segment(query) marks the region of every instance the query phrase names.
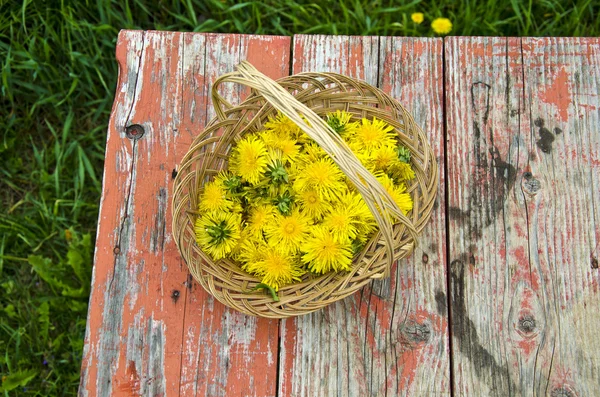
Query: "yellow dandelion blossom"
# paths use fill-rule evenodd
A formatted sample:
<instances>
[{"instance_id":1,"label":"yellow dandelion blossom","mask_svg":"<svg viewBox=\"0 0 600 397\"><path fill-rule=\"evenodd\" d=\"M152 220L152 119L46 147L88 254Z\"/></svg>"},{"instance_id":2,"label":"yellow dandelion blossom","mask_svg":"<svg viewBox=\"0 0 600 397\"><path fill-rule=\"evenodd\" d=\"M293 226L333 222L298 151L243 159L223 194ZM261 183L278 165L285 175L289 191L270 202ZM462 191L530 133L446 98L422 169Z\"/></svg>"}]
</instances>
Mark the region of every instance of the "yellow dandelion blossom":
<instances>
[{"instance_id":1,"label":"yellow dandelion blossom","mask_svg":"<svg viewBox=\"0 0 600 397\"><path fill-rule=\"evenodd\" d=\"M296 209L288 216L277 213L265 227L265 231L269 244L285 252L292 253L297 251L304 242L308 234L310 225L310 220L303 214Z\"/></svg>"},{"instance_id":2,"label":"yellow dandelion blossom","mask_svg":"<svg viewBox=\"0 0 600 397\"><path fill-rule=\"evenodd\" d=\"M381 173L376 173L376 177L378 180L390 195L399 208L405 216L413 207L413 202L411 197L409 193L406 193L406 186L402 183L396 185L392 179L385 174L380 172Z\"/></svg>"},{"instance_id":3,"label":"yellow dandelion blossom","mask_svg":"<svg viewBox=\"0 0 600 397\"><path fill-rule=\"evenodd\" d=\"M363 118L361 124L357 126L354 132L349 137L350 147L354 150L370 150L385 146L394 146L396 136L393 132L393 127L381 120L374 118L373 121Z\"/></svg>"},{"instance_id":4,"label":"yellow dandelion blossom","mask_svg":"<svg viewBox=\"0 0 600 397\"><path fill-rule=\"evenodd\" d=\"M339 110L334 113L328 114L327 119L327 123L334 131L342 136L344 136L354 131L358 124L358 123L350 121L353 115L351 113Z\"/></svg>"},{"instance_id":5,"label":"yellow dandelion blossom","mask_svg":"<svg viewBox=\"0 0 600 397\"><path fill-rule=\"evenodd\" d=\"M233 172L252 184L258 184L268 164L267 151L263 142L259 140L254 136L250 136L238 142L236 146L233 150L230 159L230 168Z\"/></svg>"},{"instance_id":6,"label":"yellow dandelion blossom","mask_svg":"<svg viewBox=\"0 0 600 397\"><path fill-rule=\"evenodd\" d=\"M356 228L357 232L357 238L362 241L365 241L376 229L376 222L369 208L360 194L353 192L349 192L341 197L340 198L339 205L344 208L347 208L352 217L352 223Z\"/></svg>"},{"instance_id":7,"label":"yellow dandelion blossom","mask_svg":"<svg viewBox=\"0 0 600 397\"><path fill-rule=\"evenodd\" d=\"M254 207L250 209L247 222L245 229L252 238L257 238L262 237L262 233L269 222L271 221L275 214L276 210L272 205L266 205L262 204Z\"/></svg>"},{"instance_id":8,"label":"yellow dandelion blossom","mask_svg":"<svg viewBox=\"0 0 600 397\"><path fill-rule=\"evenodd\" d=\"M329 229L338 240L343 241L350 239L351 240L356 238L358 234L358 230L356 226L357 220L353 215L350 208L339 205L330 210L323 219L323 225Z\"/></svg>"},{"instance_id":9,"label":"yellow dandelion blossom","mask_svg":"<svg viewBox=\"0 0 600 397\"><path fill-rule=\"evenodd\" d=\"M393 164L398 161L397 152L395 146L383 146L373 150L371 156L371 160L373 164L373 168L376 170L386 170Z\"/></svg>"},{"instance_id":10,"label":"yellow dandelion blossom","mask_svg":"<svg viewBox=\"0 0 600 397\"><path fill-rule=\"evenodd\" d=\"M293 257L277 249L271 248L266 250L259 261L247 262L243 267L244 270L262 278L261 282L271 287L276 291L281 287L296 281L301 281L301 277L305 272L296 262Z\"/></svg>"},{"instance_id":11,"label":"yellow dandelion blossom","mask_svg":"<svg viewBox=\"0 0 600 397\"><path fill-rule=\"evenodd\" d=\"M436 19L432 21L431 26L432 30L436 33L442 35L444 35L450 33L452 29L453 25L451 21L447 18L436 18Z\"/></svg>"},{"instance_id":12,"label":"yellow dandelion blossom","mask_svg":"<svg viewBox=\"0 0 600 397\"><path fill-rule=\"evenodd\" d=\"M314 219L321 219L327 207L327 203L323 200L315 190L311 189L304 190L306 191L298 193L298 200L300 207L305 214Z\"/></svg>"},{"instance_id":13,"label":"yellow dandelion blossom","mask_svg":"<svg viewBox=\"0 0 600 397\"><path fill-rule=\"evenodd\" d=\"M424 20L424 14L419 12L415 13L412 13L411 15L411 19L414 23L419 24L421 24Z\"/></svg>"},{"instance_id":14,"label":"yellow dandelion blossom","mask_svg":"<svg viewBox=\"0 0 600 397\"><path fill-rule=\"evenodd\" d=\"M278 135L284 135L290 138L295 139L299 137L303 133L299 127L291 120L286 116L280 113L279 113L274 117L269 117L269 119L264 126L265 130L274 132Z\"/></svg>"},{"instance_id":15,"label":"yellow dandelion blossom","mask_svg":"<svg viewBox=\"0 0 600 397\"><path fill-rule=\"evenodd\" d=\"M265 254L268 249L267 245L263 238L252 238L251 237L243 241L240 247L240 251L238 257L241 262L245 264L252 264L261 261L264 257ZM245 266L241 267L246 271Z\"/></svg>"},{"instance_id":16,"label":"yellow dandelion blossom","mask_svg":"<svg viewBox=\"0 0 600 397\"><path fill-rule=\"evenodd\" d=\"M329 157L309 163L299 171L294 182L294 188L299 192L303 192L307 190L313 190L317 192L322 199L331 200L345 190L345 185L343 182L344 175Z\"/></svg>"},{"instance_id":17,"label":"yellow dandelion blossom","mask_svg":"<svg viewBox=\"0 0 600 397\"><path fill-rule=\"evenodd\" d=\"M201 249L211 256L215 260L221 259L230 254L237 244L240 237L240 225L241 219L239 215L229 212L216 212L207 212L196 220L195 227L196 240Z\"/></svg>"},{"instance_id":18,"label":"yellow dandelion blossom","mask_svg":"<svg viewBox=\"0 0 600 397\"><path fill-rule=\"evenodd\" d=\"M415 173L410 164L404 162L398 161L394 161L388 169L389 173L399 181L407 181L411 180L415 178Z\"/></svg>"},{"instance_id":19,"label":"yellow dandelion blossom","mask_svg":"<svg viewBox=\"0 0 600 397\"><path fill-rule=\"evenodd\" d=\"M314 272L323 274L333 270L334 271L350 270L350 266L352 262L352 246L348 239L342 240L338 239L334 235L328 228L322 226L318 226L312 229L311 235L302 247L303 254L302 259L307 264L310 270Z\"/></svg>"},{"instance_id":20,"label":"yellow dandelion blossom","mask_svg":"<svg viewBox=\"0 0 600 397\"><path fill-rule=\"evenodd\" d=\"M327 153L314 141L310 141L304 145L301 153L297 159L300 164L297 166L299 167L328 157Z\"/></svg>"},{"instance_id":21,"label":"yellow dandelion blossom","mask_svg":"<svg viewBox=\"0 0 600 397\"><path fill-rule=\"evenodd\" d=\"M204 190L200 196L199 205L199 210L203 212L208 211L225 211L231 209L232 205L233 205L232 201L227 198L226 191L223 189L221 184L216 181L208 183L204 185Z\"/></svg>"},{"instance_id":22,"label":"yellow dandelion blossom","mask_svg":"<svg viewBox=\"0 0 600 397\"><path fill-rule=\"evenodd\" d=\"M269 150L270 149L274 149L280 152L280 156L281 158L290 162L293 162L298 155L300 151L300 147L297 143L297 141L284 134L279 134L273 131L265 131L259 135Z\"/></svg>"}]
</instances>

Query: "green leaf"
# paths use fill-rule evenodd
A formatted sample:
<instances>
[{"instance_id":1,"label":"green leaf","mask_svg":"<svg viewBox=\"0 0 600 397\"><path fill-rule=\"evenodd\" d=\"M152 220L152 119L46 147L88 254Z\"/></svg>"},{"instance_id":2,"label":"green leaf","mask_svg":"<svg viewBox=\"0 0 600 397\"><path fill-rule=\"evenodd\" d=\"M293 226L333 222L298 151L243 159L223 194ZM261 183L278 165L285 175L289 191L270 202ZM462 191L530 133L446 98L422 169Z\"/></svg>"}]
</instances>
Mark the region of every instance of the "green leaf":
<instances>
[{"instance_id":1,"label":"green leaf","mask_svg":"<svg viewBox=\"0 0 600 397\"><path fill-rule=\"evenodd\" d=\"M41 332L40 332L44 342L47 340L50 326L50 308L48 302L44 301L37 309L38 315L38 320L40 324Z\"/></svg>"},{"instance_id":2,"label":"green leaf","mask_svg":"<svg viewBox=\"0 0 600 397\"><path fill-rule=\"evenodd\" d=\"M17 314L15 309L14 305L10 304L4 308L5 313L11 318L15 318Z\"/></svg>"},{"instance_id":3,"label":"green leaf","mask_svg":"<svg viewBox=\"0 0 600 397\"><path fill-rule=\"evenodd\" d=\"M258 283L255 287L248 291L246 291L246 293L250 293L251 292L256 291L259 289L264 289L268 291L271 295L273 299L275 302L279 302L280 300L278 296L277 297L277 292L270 286L266 284L262 283Z\"/></svg>"},{"instance_id":4,"label":"green leaf","mask_svg":"<svg viewBox=\"0 0 600 397\"><path fill-rule=\"evenodd\" d=\"M16 389L17 387L21 387L25 386L38 375L38 371L32 369L32 370L23 371L19 371L9 375L3 378L2 385L0 388L0 392L7 392Z\"/></svg>"}]
</instances>

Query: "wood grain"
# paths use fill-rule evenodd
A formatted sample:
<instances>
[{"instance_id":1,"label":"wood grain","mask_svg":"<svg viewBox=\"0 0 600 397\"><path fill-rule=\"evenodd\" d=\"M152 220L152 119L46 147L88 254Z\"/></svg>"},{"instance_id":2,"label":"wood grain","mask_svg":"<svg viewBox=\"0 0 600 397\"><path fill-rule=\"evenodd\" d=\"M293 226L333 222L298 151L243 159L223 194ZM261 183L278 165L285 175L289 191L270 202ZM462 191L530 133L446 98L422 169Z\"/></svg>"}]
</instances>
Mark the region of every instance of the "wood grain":
<instances>
[{"instance_id":1,"label":"wood grain","mask_svg":"<svg viewBox=\"0 0 600 397\"><path fill-rule=\"evenodd\" d=\"M119 36L117 51L119 70L117 93L109 126L103 187L92 289L80 387L80 395L273 395L275 391L278 322L259 321L231 312L213 301L201 288L193 283L170 235L170 192L174 169L192 140L211 115L206 93L216 76L231 71L243 58L262 65L265 73L275 78L286 75L289 70L289 38L281 37L186 34L169 32L139 32L123 31ZM235 102L242 90L232 87L227 96ZM125 128L134 124L140 128ZM262 371L252 371L257 365Z\"/></svg>"},{"instance_id":2,"label":"wood grain","mask_svg":"<svg viewBox=\"0 0 600 397\"><path fill-rule=\"evenodd\" d=\"M281 337L279 396L448 395L450 390L446 298L444 195L443 183L440 188L439 203L423 235L420 246L412 256L393 268L391 279L374 283L357 294L315 313L298 318L282 320ZM293 72L312 71L331 71L351 76L382 87L412 110L418 123L428 132L439 161L443 164L442 86L443 82L442 42L438 39L419 39L329 36L301 36L294 36L293 55Z\"/></svg>"},{"instance_id":3,"label":"wood grain","mask_svg":"<svg viewBox=\"0 0 600 397\"><path fill-rule=\"evenodd\" d=\"M517 395L584 396L600 394L598 327L598 270L594 266L600 232L598 218L600 185L598 179L600 138L597 132L599 39L448 38L446 42L446 106L448 173L448 193L451 305L454 387L455 395Z\"/></svg>"}]
</instances>

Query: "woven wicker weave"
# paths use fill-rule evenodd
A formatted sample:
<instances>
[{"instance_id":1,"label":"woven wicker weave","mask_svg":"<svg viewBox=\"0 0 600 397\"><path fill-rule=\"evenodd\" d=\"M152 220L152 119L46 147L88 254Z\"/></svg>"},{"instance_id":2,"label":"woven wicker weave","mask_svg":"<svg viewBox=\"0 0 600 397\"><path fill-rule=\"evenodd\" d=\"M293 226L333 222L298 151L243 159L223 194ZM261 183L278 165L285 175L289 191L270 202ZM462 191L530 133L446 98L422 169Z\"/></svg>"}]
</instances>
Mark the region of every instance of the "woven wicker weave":
<instances>
[{"instance_id":1,"label":"woven wicker weave","mask_svg":"<svg viewBox=\"0 0 600 397\"><path fill-rule=\"evenodd\" d=\"M406 257L412 252L417 241L417 236L428 220L436 197L438 178L437 164L426 138L409 113L395 100L378 89L360 81L335 73L302 73L274 81L263 75L247 62L242 62L236 72L221 76L213 85L212 97L217 115L194 141L181 162L174 185L173 206L173 232L177 245L193 276L211 295L224 304L247 314L271 318L282 318L310 313L356 292L371 280L387 276L393 261ZM194 224L197 217L198 200L204 185L222 170L227 168L229 153L235 142L248 133L260 131L264 123L279 111L286 115L323 148L357 188L377 220L379 231L354 259L351 272L331 273L319 276L306 274L301 282L280 288L278 303L263 291L247 293L261 281L243 271L237 263L227 260L214 261L198 247L195 241ZM323 120L326 115L339 109L352 113L355 120L377 118L386 122L395 128L402 144L411 151L411 162L416 178L407 186L415 204L409 215L405 217L379 182L365 169L339 136L332 131ZM218 87L225 82L242 84L253 88L250 96L238 106L232 106L218 94Z\"/></svg>"}]
</instances>

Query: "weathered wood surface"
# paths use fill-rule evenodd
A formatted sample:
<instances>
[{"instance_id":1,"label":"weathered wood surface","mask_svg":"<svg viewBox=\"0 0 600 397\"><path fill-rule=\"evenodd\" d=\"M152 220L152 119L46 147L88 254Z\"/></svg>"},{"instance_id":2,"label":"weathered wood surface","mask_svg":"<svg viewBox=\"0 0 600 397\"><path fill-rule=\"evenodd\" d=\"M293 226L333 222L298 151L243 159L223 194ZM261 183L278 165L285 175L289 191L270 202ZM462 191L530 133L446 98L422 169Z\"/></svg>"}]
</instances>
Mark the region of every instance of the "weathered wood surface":
<instances>
[{"instance_id":1,"label":"weathered wood surface","mask_svg":"<svg viewBox=\"0 0 600 397\"><path fill-rule=\"evenodd\" d=\"M276 394L278 338L278 322L252 318L234 312L217 303L196 283L192 281L171 237L170 197L175 167L187 150L192 139L213 115L207 93L215 77L232 70L242 60L247 59L273 78L285 76L289 71L290 38L282 37L122 31L117 46L117 59L120 69L115 101L108 131L105 168L90 306L81 377L80 396L135 395L157 396L166 395L219 395L270 396ZM235 102L242 92L239 88L230 87L227 96ZM142 129L128 129L132 125L139 125Z\"/></svg>"},{"instance_id":2,"label":"weathered wood surface","mask_svg":"<svg viewBox=\"0 0 600 397\"><path fill-rule=\"evenodd\" d=\"M452 355L455 395L600 396L600 299L598 262L600 234L600 141L599 126L600 39L562 39L448 38L446 42L446 99L450 270Z\"/></svg>"},{"instance_id":3,"label":"weathered wood surface","mask_svg":"<svg viewBox=\"0 0 600 397\"><path fill-rule=\"evenodd\" d=\"M116 50L120 73L108 134L104 181L80 389L80 396L137 395L263 396L440 395L505 395L600 396L600 272L598 268L600 233L600 39L548 39L463 38L429 39L305 36L283 37L123 31ZM214 114L208 92L217 75L231 71L244 58L274 78L302 71L333 71L357 77L386 90L408 107L429 137L440 164L440 188L436 208L415 253L395 267L389 280L375 282L357 294L312 315L278 322L248 317L224 308L191 279L170 235L170 191L175 168L192 139ZM225 95L234 102L245 95L243 88L227 86Z\"/></svg>"},{"instance_id":4,"label":"weathered wood surface","mask_svg":"<svg viewBox=\"0 0 600 397\"><path fill-rule=\"evenodd\" d=\"M354 295L315 313L293 319L282 320L281 336L279 396L361 396L450 395L448 324L446 305L446 226L444 222L445 192L441 183L436 208L417 249L410 258L401 261L392 270L390 279L373 283ZM293 47L293 73L308 71L327 71L341 73L381 87L410 109L430 139L443 170L443 68L441 39L423 39L327 36L295 36Z\"/></svg>"}]
</instances>

